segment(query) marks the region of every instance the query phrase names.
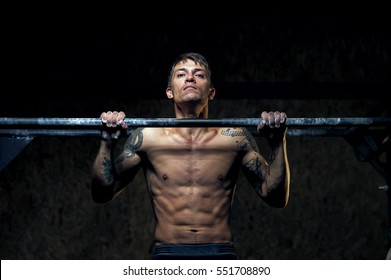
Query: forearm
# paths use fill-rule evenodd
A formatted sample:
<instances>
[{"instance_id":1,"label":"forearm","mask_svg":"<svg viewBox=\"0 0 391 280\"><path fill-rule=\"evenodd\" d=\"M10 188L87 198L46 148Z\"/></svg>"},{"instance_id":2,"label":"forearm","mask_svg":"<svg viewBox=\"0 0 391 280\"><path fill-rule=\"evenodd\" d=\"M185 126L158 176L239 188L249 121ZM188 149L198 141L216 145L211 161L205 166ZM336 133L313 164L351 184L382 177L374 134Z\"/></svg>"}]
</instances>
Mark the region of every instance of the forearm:
<instances>
[{"instance_id":1,"label":"forearm","mask_svg":"<svg viewBox=\"0 0 391 280\"><path fill-rule=\"evenodd\" d=\"M264 171L264 177L262 189L264 190L265 196L265 201L269 204L274 207L285 207L288 201L290 188L290 170L286 147L286 138L284 137L282 141L277 145L272 147L272 151L270 159L267 166Z\"/></svg>"},{"instance_id":2,"label":"forearm","mask_svg":"<svg viewBox=\"0 0 391 280\"><path fill-rule=\"evenodd\" d=\"M102 139L100 145L98 153L94 161L92 171L91 188L91 192L93 200L97 202L105 202L111 200L114 196L115 192L115 188L114 184L115 182L114 169L112 155L112 141L107 141Z\"/></svg>"}]
</instances>

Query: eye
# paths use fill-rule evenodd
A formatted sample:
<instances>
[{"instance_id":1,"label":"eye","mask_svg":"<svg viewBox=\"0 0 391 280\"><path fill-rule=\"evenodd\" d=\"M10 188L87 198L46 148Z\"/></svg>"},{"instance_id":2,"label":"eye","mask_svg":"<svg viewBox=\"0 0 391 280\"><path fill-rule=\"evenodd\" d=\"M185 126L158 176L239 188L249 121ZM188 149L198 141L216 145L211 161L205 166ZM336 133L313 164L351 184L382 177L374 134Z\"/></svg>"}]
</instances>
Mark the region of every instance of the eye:
<instances>
[{"instance_id":1,"label":"eye","mask_svg":"<svg viewBox=\"0 0 391 280\"><path fill-rule=\"evenodd\" d=\"M205 78L205 74L203 73L196 73L195 76L201 79L204 79Z\"/></svg>"},{"instance_id":2,"label":"eye","mask_svg":"<svg viewBox=\"0 0 391 280\"><path fill-rule=\"evenodd\" d=\"M183 77L184 76L186 75L183 73L177 73L176 77L179 78Z\"/></svg>"}]
</instances>

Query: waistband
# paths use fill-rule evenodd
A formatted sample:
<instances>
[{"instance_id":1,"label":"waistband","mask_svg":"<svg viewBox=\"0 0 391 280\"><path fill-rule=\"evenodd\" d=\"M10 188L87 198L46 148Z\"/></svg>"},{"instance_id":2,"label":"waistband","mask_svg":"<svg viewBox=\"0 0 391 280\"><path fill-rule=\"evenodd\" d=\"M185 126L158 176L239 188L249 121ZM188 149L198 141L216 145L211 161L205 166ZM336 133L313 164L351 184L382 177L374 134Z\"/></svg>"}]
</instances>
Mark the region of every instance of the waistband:
<instances>
[{"instance_id":1,"label":"waistband","mask_svg":"<svg viewBox=\"0 0 391 280\"><path fill-rule=\"evenodd\" d=\"M201 244L161 244L155 245L153 255L153 259L157 260L158 259L162 260L163 259L237 259L236 251L233 244L229 243L203 243Z\"/></svg>"}]
</instances>

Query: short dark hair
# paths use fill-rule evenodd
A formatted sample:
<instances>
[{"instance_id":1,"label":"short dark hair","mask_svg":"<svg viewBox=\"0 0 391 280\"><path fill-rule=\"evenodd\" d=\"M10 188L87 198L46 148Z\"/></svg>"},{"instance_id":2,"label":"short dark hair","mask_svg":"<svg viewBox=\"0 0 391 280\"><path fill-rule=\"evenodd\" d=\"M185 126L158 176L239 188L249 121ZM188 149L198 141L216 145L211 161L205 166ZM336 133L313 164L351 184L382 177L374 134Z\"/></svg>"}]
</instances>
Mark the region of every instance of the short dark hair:
<instances>
[{"instance_id":1,"label":"short dark hair","mask_svg":"<svg viewBox=\"0 0 391 280\"><path fill-rule=\"evenodd\" d=\"M172 81L172 74L173 76L175 66L182 61L191 60L198 64L202 65L205 69L208 76L210 82L212 87L211 70L209 64L205 57L199 53L193 52L187 52L189 53L184 53L178 56L174 61L171 67L171 70L168 77L168 87L171 87Z\"/></svg>"}]
</instances>

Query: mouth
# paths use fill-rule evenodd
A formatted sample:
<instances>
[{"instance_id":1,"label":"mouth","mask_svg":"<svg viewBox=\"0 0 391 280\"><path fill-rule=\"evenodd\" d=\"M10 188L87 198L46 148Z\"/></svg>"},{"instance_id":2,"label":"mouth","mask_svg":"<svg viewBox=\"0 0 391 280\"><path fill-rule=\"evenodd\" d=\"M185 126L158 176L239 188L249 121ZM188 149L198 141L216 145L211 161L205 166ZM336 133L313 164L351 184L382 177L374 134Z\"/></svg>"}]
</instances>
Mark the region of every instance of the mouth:
<instances>
[{"instance_id":1,"label":"mouth","mask_svg":"<svg viewBox=\"0 0 391 280\"><path fill-rule=\"evenodd\" d=\"M197 90L197 88L196 87L191 85L188 85L183 88L184 91L189 89L193 89Z\"/></svg>"}]
</instances>

